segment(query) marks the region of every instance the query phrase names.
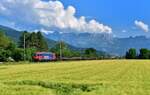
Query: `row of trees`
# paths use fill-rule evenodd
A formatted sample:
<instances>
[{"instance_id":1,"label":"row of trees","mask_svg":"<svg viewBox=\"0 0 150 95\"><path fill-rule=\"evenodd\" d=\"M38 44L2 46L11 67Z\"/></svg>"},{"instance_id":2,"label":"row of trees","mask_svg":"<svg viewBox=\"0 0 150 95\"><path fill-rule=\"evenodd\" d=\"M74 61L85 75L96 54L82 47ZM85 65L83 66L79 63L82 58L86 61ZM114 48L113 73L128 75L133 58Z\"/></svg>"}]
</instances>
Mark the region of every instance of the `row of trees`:
<instances>
[{"instance_id":1,"label":"row of trees","mask_svg":"<svg viewBox=\"0 0 150 95\"><path fill-rule=\"evenodd\" d=\"M36 49L38 51L48 51L48 45L45 39L42 35L41 32L36 32L38 33L33 32L31 33L26 31L24 32L23 32L19 40L19 48L24 48L25 45L25 48L29 48Z\"/></svg>"},{"instance_id":2,"label":"row of trees","mask_svg":"<svg viewBox=\"0 0 150 95\"><path fill-rule=\"evenodd\" d=\"M132 48L130 49L126 52L126 56L124 56L128 59L150 59L150 50L145 48L141 48L139 52L139 53L135 50L137 49Z\"/></svg>"},{"instance_id":3,"label":"row of trees","mask_svg":"<svg viewBox=\"0 0 150 95\"><path fill-rule=\"evenodd\" d=\"M23 32L20 38L18 43L13 42L12 39L11 39L5 35L4 31L0 31L0 62L3 61L19 61L28 60L32 60L32 56L34 52L39 51L48 51L48 46L46 41L42 35L41 32L36 32L38 33L33 32L31 33L27 32Z\"/></svg>"},{"instance_id":4,"label":"row of trees","mask_svg":"<svg viewBox=\"0 0 150 95\"><path fill-rule=\"evenodd\" d=\"M56 45L51 48L48 48L48 45L45 39L42 35L41 32L37 32L37 33L34 32L30 33L26 31L24 32L23 32L19 40L19 44L18 42L19 48L24 48L25 45L26 51L26 60L31 60L32 58L32 56L31 56L34 52L39 51L47 51L55 53L57 56L58 59L60 56L60 50L61 48L62 56L63 57L68 57L66 58L77 57L95 57L93 58L97 57L97 53L96 49L90 48L88 48L84 50L74 50L68 46L69 45L63 42L62 41L57 43ZM60 45L61 43L61 47L60 49ZM25 40L25 44L24 42Z\"/></svg>"},{"instance_id":5,"label":"row of trees","mask_svg":"<svg viewBox=\"0 0 150 95\"><path fill-rule=\"evenodd\" d=\"M68 44L67 44L63 42L59 42L54 46L51 48L49 48L47 42L41 33L42 32L36 32L38 33L32 32L26 32L28 31L23 32L21 36L20 37L19 41L17 43L13 42L10 38L7 37L3 31L0 31L0 62L3 61L10 61L14 60L15 61L32 60L32 56L35 52L39 51L52 52L56 53L56 54L59 59L60 53L60 49L61 49L62 53L62 57L68 57L66 58L77 57L81 57L94 58L98 57L97 51L95 49L91 48L84 49L80 50L75 50L69 47ZM60 48L60 44L61 44L61 48Z\"/></svg>"},{"instance_id":6,"label":"row of trees","mask_svg":"<svg viewBox=\"0 0 150 95\"><path fill-rule=\"evenodd\" d=\"M61 56L60 55L60 50L61 48L62 56L63 57L70 58L75 57L90 58L94 58L98 57L98 55L96 49L92 48L89 48L78 50L71 49L68 45L63 42L61 42L57 44L52 48L51 47L50 51L56 53L57 57ZM60 45L61 43L61 47L60 49Z\"/></svg>"},{"instance_id":7,"label":"row of trees","mask_svg":"<svg viewBox=\"0 0 150 95\"><path fill-rule=\"evenodd\" d=\"M54 46L51 48L49 48L47 42L41 33L42 32L36 32L38 33L32 32L26 32L28 31L23 32L21 36L20 37L19 41L16 43L12 41L9 37L7 37L3 31L0 31L0 62L3 61L13 61L11 60L17 61L28 60L32 60L32 56L35 52L40 51L52 52L56 53L56 54L59 59L60 55L60 50L61 48L62 56L63 57L71 58L74 57L91 58L100 58L102 59L106 57L107 56L107 58L111 58L110 57L104 54L96 51L96 49L92 48L90 48L78 50L70 48L71 47L67 44L63 42L59 42ZM140 50L138 53L133 47L126 52L125 58L130 59L150 59L150 50L149 50L145 48L140 49ZM61 43L61 47L60 49L60 45Z\"/></svg>"},{"instance_id":8,"label":"row of trees","mask_svg":"<svg viewBox=\"0 0 150 95\"><path fill-rule=\"evenodd\" d=\"M37 33L34 32L30 33L26 31L24 31L19 40L19 48L24 48L24 44L25 45L26 51L26 60L31 60L32 58L32 56L31 56L34 52L39 51L47 51L55 53L57 56L57 58L60 58L60 50L61 48L62 56L63 57L69 58L76 57L95 57L93 58L97 57L97 53L96 53L97 51L96 50L92 48L88 48L84 50L74 50L68 46L69 45L65 43L61 41L62 42L59 42L51 48L48 48L48 45L45 39L42 35L41 32L37 32ZM61 43L61 47L60 49L60 45ZM25 40L25 44L24 42Z\"/></svg>"}]
</instances>

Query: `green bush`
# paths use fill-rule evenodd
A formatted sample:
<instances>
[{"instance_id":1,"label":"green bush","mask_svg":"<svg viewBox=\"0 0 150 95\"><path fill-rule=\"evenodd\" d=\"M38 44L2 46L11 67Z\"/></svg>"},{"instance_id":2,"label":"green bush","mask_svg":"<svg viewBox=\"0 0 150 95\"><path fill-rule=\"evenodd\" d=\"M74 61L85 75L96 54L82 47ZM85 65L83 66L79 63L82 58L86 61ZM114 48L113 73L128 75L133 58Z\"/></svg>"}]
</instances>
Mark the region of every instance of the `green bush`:
<instances>
[{"instance_id":1,"label":"green bush","mask_svg":"<svg viewBox=\"0 0 150 95\"><path fill-rule=\"evenodd\" d=\"M11 55L11 52L8 50L7 50L0 48L0 60L1 62L6 61L7 61L7 57L8 59Z\"/></svg>"},{"instance_id":2,"label":"green bush","mask_svg":"<svg viewBox=\"0 0 150 95\"><path fill-rule=\"evenodd\" d=\"M28 48L30 49L26 49L25 52L25 59L28 61L32 61L32 57L33 55L36 51L36 49L32 48Z\"/></svg>"},{"instance_id":3,"label":"green bush","mask_svg":"<svg viewBox=\"0 0 150 95\"><path fill-rule=\"evenodd\" d=\"M150 51L148 49L144 48L140 49L140 51L139 58L142 59L149 59L150 53Z\"/></svg>"},{"instance_id":4,"label":"green bush","mask_svg":"<svg viewBox=\"0 0 150 95\"><path fill-rule=\"evenodd\" d=\"M136 59L137 57L136 49L132 48L130 48L126 53L126 58L129 59Z\"/></svg>"},{"instance_id":5,"label":"green bush","mask_svg":"<svg viewBox=\"0 0 150 95\"><path fill-rule=\"evenodd\" d=\"M16 61L23 61L24 59L24 50L19 48L17 48L13 51L12 56L12 58Z\"/></svg>"}]
</instances>

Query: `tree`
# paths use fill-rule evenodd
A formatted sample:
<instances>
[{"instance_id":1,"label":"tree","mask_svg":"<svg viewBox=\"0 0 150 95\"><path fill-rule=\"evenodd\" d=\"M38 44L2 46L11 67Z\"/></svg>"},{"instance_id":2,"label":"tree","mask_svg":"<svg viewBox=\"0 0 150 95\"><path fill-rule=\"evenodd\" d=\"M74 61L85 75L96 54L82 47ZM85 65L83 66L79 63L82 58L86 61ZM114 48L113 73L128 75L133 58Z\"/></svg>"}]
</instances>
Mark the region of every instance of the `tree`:
<instances>
[{"instance_id":1,"label":"tree","mask_svg":"<svg viewBox=\"0 0 150 95\"><path fill-rule=\"evenodd\" d=\"M45 39L42 35L41 32L37 32L38 45L37 46L39 51L48 51L48 45Z\"/></svg>"},{"instance_id":2,"label":"tree","mask_svg":"<svg viewBox=\"0 0 150 95\"><path fill-rule=\"evenodd\" d=\"M11 42L11 40L5 35L3 31L0 31L0 47L3 48L7 48L8 46Z\"/></svg>"},{"instance_id":3,"label":"tree","mask_svg":"<svg viewBox=\"0 0 150 95\"><path fill-rule=\"evenodd\" d=\"M36 49L32 48L28 48L28 50L27 48L25 52L26 54L25 59L29 61L32 61L32 57L33 55L36 51Z\"/></svg>"},{"instance_id":4,"label":"tree","mask_svg":"<svg viewBox=\"0 0 150 95\"><path fill-rule=\"evenodd\" d=\"M149 60L150 58L150 49L149 51Z\"/></svg>"},{"instance_id":5,"label":"tree","mask_svg":"<svg viewBox=\"0 0 150 95\"><path fill-rule=\"evenodd\" d=\"M97 57L97 53L96 49L92 48L88 48L84 51L86 52L84 53L86 57L92 57L90 58Z\"/></svg>"},{"instance_id":6,"label":"tree","mask_svg":"<svg viewBox=\"0 0 150 95\"><path fill-rule=\"evenodd\" d=\"M6 50L10 50L11 51L15 50L15 48L17 48L16 44L13 42L11 42L6 49Z\"/></svg>"},{"instance_id":7,"label":"tree","mask_svg":"<svg viewBox=\"0 0 150 95\"><path fill-rule=\"evenodd\" d=\"M28 45L27 49L28 48L38 48L39 39L38 38L36 33L34 32L32 32L29 36L27 41Z\"/></svg>"},{"instance_id":8,"label":"tree","mask_svg":"<svg viewBox=\"0 0 150 95\"><path fill-rule=\"evenodd\" d=\"M150 53L148 49L144 48L140 49L140 51L139 58L142 59L149 59L150 55Z\"/></svg>"},{"instance_id":9,"label":"tree","mask_svg":"<svg viewBox=\"0 0 150 95\"><path fill-rule=\"evenodd\" d=\"M34 32L30 33L26 31L25 32L24 31L20 37L19 46L20 48L24 48L24 38L25 40L25 47L27 48L31 48L35 49L39 51L48 51L48 45L45 39L41 33L41 32L34 33L36 32Z\"/></svg>"},{"instance_id":10,"label":"tree","mask_svg":"<svg viewBox=\"0 0 150 95\"><path fill-rule=\"evenodd\" d=\"M0 31L0 61L7 61L8 58L11 57L13 51L15 47L15 46L14 42L13 42L5 35L3 31Z\"/></svg>"},{"instance_id":11,"label":"tree","mask_svg":"<svg viewBox=\"0 0 150 95\"><path fill-rule=\"evenodd\" d=\"M12 57L15 61L23 61L24 59L24 50L20 48L16 48L13 52Z\"/></svg>"},{"instance_id":12,"label":"tree","mask_svg":"<svg viewBox=\"0 0 150 95\"><path fill-rule=\"evenodd\" d=\"M7 59L11 56L11 52L6 50L2 48L0 48L0 62L7 61Z\"/></svg>"},{"instance_id":13,"label":"tree","mask_svg":"<svg viewBox=\"0 0 150 95\"><path fill-rule=\"evenodd\" d=\"M129 51L126 52L126 58L129 59L136 59L137 57L136 49L132 48L130 48Z\"/></svg>"}]
</instances>

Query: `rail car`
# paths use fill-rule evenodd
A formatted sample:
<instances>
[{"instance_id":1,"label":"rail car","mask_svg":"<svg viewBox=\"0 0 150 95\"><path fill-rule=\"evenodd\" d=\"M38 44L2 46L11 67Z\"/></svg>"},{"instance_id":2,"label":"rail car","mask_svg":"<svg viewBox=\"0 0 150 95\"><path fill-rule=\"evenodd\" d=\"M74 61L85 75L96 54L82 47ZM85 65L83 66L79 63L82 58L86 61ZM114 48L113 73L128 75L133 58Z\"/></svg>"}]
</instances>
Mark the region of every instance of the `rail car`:
<instances>
[{"instance_id":1,"label":"rail car","mask_svg":"<svg viewBox=\"0 0 150 95\"><path fill-rule=\"evenodd\" d=\"M33 56L33 61L40 61L38 62L45 61L52 61L56 60L56 56L55 53L49 52L36 52Z\"/></svg>"}]
</instances>

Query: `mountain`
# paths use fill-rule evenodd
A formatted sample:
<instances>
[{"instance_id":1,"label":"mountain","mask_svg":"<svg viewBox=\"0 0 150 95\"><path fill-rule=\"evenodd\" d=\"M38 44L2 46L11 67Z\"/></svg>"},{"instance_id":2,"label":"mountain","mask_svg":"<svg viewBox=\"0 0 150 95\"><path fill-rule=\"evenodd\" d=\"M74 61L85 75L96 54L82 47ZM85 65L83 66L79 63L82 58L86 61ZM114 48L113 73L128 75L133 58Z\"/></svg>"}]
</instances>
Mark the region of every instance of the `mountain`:
<instances>
[{"instance_id":1,"label":"mountain","mask_svg":"<svg viewBox=\"0 0 150 95\"><path fill-rule=\"evenodd\" d=\"M148 38L144 36L129 37L125 38L116 38L114 37L110 34L98 33L100 34L92 33L94 34L88 33L65 33L53 32L55 33L47 34L49 35L44 34L45 38L46 39L49 46L50 47L52 47L56 45L60 40L65 42L68 46L70 48L74 50L81 50L87 48L94 48L98 50L98 51L102 51L106 52L110 54L117 55L124 55L129 48L136 48L138 51L141 48L146 48L150 49L150 38ZM21 32L14 29L8 28L10 27L5 27L0 25L0 30L6 31L5 32L7 36L8 36L17 42L21 34Z\"/></svg>"},{"instance_id":2,"label":"mountain","mask_svg":"<svg viewBox=\"0 0 150 95\"><path fill-rule=\"evenodd\" d=\"M2 30L8 37L12 39L17 43L19 39L19 38L21 35L21 31L18 31L14 29L4 26L0 25L0 30ZM45 38L48 44L49 48L53 47L54 46L59 42L57 41L55 41L50 39L46 37ZM70 49L79 50L79 48L73 46L66 43L65 43Z\"/></svg>"},{"instance_id":3,"label":"mountain","mask_svg":"<svg viewBox=\"0 0 150 95\"><path fill-rule=\"evenodd\" d=\"M88 48L91 47L96 49L100 51L104 51L112 54L119 55L124 55L129 48L136 48L137 50L141 48L146 48L150 49L150 38L148 38L144 36L140 36L124 38L116 38L111 35L113 34L102 34L98 33L100 34L82 33L66 33L60 34L59 32L55 32L53 33L48 35L44 35L47 37L54 40L59 41L57 40L62 40L76 47L84 48Z\"/></svg>"},{"instance_id":4,"label":"mountain","mask_svg":"<svg viewBox=\"0 0 150 95\"><path fill-rule=\"evenodd\" d=\"M0 31L1 29L4 33L5 32L6 35L14 40L14 41L18 41L19 38L21 34L22 33L14 29L0 25Z\"/></svg>"},{"instance_id":5,"label":"mountain","mask_svg":"<svg viewBox=\"0 0 150 95\"><path fill-rule=\"evenodd\" d=\"M120 54L126 53L124 52L126 51L130 48L136 48L138 50L141 48L146 48L150 49L150 38L148 38L144 36L136 36L136 37L122 38L114 38L114 43L116 43L111 46L113 51L111 52L117 52Z\"/></svg>"},{"instance_id":6,"label":"mountain","mask_svg":"<svg viewBox=\"0 0 150 95\"><path fill-rule=\"evenodd\" d=\"M21 32L11 28L0 25L0 30L2 30L8 37L12 39L17 43L18 42L20 35L21 37ZM53 47L57 42L53 40L46 38L45 38L47 42L49 47Z\"/></svg>"}]
</instances>

